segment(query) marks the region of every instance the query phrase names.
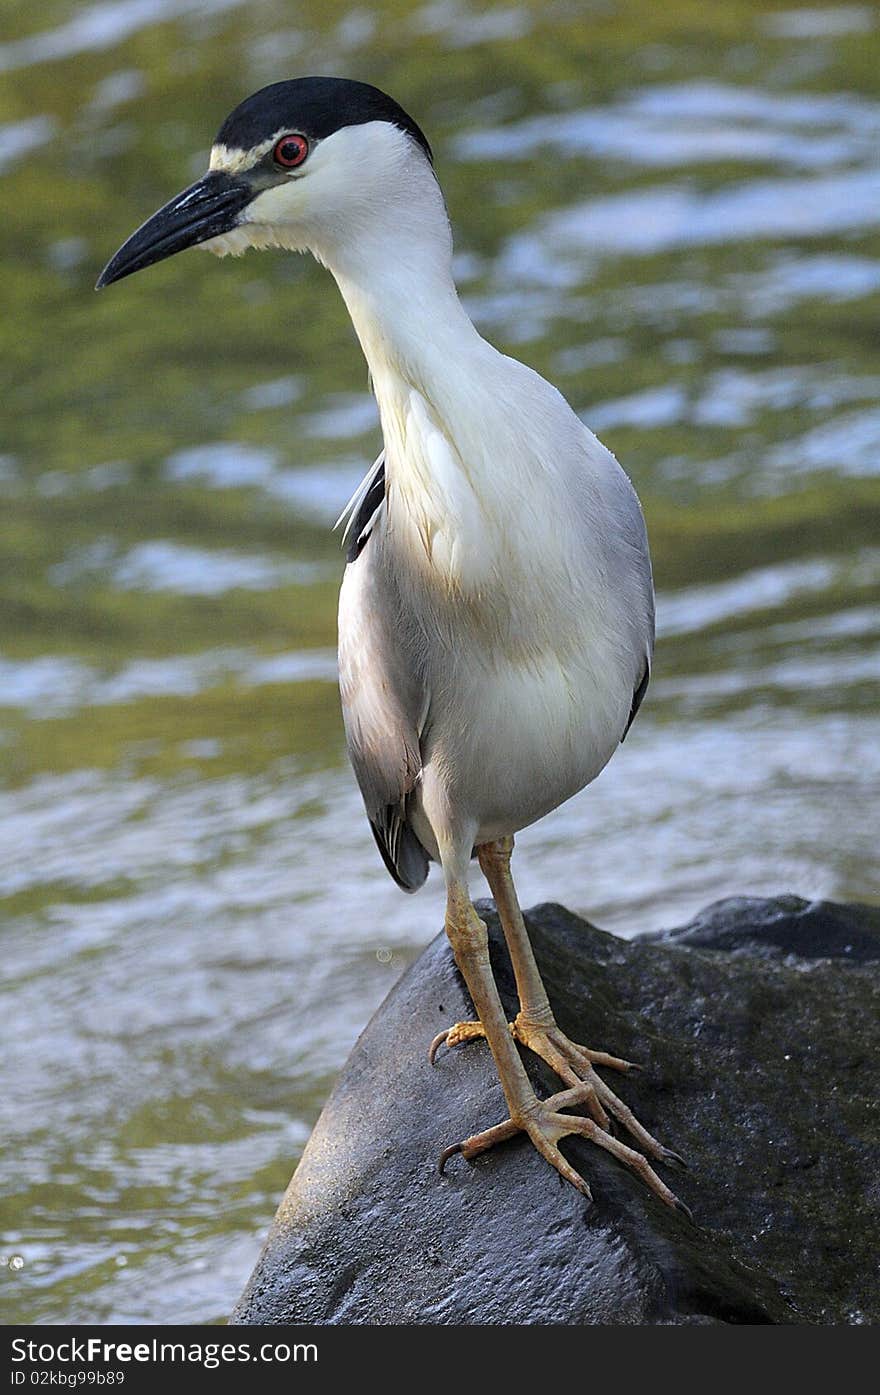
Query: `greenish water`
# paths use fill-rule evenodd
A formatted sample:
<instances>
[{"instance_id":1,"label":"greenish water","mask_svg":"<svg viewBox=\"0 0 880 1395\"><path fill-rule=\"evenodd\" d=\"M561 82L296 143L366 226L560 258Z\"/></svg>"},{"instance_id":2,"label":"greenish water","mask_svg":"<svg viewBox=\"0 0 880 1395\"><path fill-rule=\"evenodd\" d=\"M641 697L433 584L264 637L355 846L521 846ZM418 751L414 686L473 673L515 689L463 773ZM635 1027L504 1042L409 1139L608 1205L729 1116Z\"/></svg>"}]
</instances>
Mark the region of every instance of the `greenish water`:
<instances>
[{"instance_id":1,"label":"greenish water","mask_svg":"<svg viewBox=\"0 0 880 1395\"><path fill-rule=\"evenodd\" d=\"M659 591L656 678L628 743L593 787L519 840L522 899L559 899L622 935L677 922L723 894L781 892L876 900L880 645L880 10L868 4L796 9L704 0L361 5L244 0L5 0L0 38L2 437L0 441L0 868L4 1001L0 1247L0 1299L3 1321L216 1321L231 1308L333 1077L372 1009L441 923L438 888L404 899L381 868L346 765L334 681L334 614L341 555L328 527L377 451L377 425L358 350L332 281L312 263L275 252L227 263L188 253L96 297L91 287L106 258L144 217L198 173L223 115L253 88L288 75L329 71L371 80L393 92L430 133L456 232L459 284L485 334L553 379L627 466L645 503Z\"/></svg>"}]
</instances>

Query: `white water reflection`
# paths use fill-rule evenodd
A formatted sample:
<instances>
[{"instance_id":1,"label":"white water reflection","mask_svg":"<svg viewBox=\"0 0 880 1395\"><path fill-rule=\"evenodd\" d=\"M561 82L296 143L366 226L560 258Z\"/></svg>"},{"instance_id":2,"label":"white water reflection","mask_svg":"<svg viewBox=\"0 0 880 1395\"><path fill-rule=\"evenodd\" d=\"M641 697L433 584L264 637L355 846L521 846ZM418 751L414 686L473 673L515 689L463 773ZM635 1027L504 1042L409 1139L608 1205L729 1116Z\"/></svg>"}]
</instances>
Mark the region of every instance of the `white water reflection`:
<instances>
[{"instance_id":1,"label":"white water reflection","mask_svg":"<svg viewBox=\"0 0 880 1395\"><path fill-rule=\"evenodd\" d=\"M241 5L245 0L103 0L103 2L84 7L71 19L57 28L39 31L28 37L0 45L0 72L73 57L79 53L113 48L139 31L166 20L180 17L197 16L202 13L221 13Z\"/></svg>"},{"instance_id":2,"label":"white water reflection","mask_svg":"<svg viewBox=\"0 0 880 1395\"><path fill-rule=\"evenodd\" d=\"M526 260L530 283L518 284L515 291L508 289L509 277L494 276L492 289L466 295L463 303L484 332L502 331L515 343L525 343L549 333L554 325L569 320L585 325L610 318L617 329L633 329L674 318L696 322L714 311L755 320L774 319L807 302L843 303L862 299L880 289L880 261L846 252L814 254L767 249L765 271L728 273L716 280L668 278L659 283L618 284L611 293L582 294L571 291L587 267L557 256L545 256L539 241L530 235L507 254ZM605 336L563 351L558 360L564 372L576 372L594 363L621 361L631 355L625 339ZM765 334L762 352L771 349L774 341ZM611 258L615 249L606 247L605 254ZM719 347L729 352L721 339Z\"/></svg>"},{"instance_id":3,"label":"white water reflection","mask_svg":"<svg viewBox=\"0 0 880 1395\"><path fill-rule=\"evenodd\" d=\"M876 402L880 396L880 376L852 376L829 365L810 365L752 371L734 366L707 375L698 393L688 392L682 385L668 383L609 401L594 403L581 414L588 425L597 432L625 425L644 430L680 423L738 430L753 423L765 412L789 412L794 406L826 415L835 408L854 402ZM862 462L876 458L874 422L878 411L872 407L868 412L852 414L833 422L824 422L812 444L814 432L769 453L770 464L790 466L794 469L837 468L836 452L829 448L829 435L853 448L849 470L863 474ZM753 337L745 341L745 352L756 349ZM742 341L734 341L738 352L744 352ZM760 339L756 347L761 351L764 343Z\"/></svg>"},{"instance_id":4,"label":"white water reflection","mask_svg":"<svg viewBox=\"0 0 880 1395\"><path fill-rule=\"evenodd\" d=\"M877 27L877 15L873 6L844 4L835 7L797 8L759 15L757 23L764 32L777 38L808 41L852 34L867 34Z\"/></svg>"},{"instance_id":5,"label":"white water reflection","mask_svg":"<svg viewBox=\"0 0 880 1395\"><path fill-rule=\"evenodd\" d=\"M831 469L846 475L875 475L880 473L880 407L873 408L836 417L773 449L766 458L770 466L789 475Z\"/></svg>"},{"instance_id":6,"label":"white water reflection","mask_svg":"<svg viewBox=\"0 0 880 1395\"><path fill-rule=\"evenodd\" d=\"M659 594L657 600L657 628L659 638L698 631L738 615L745 616L784 605L796 596L819 595L829 590L836 580L848 580L852 585L854 566L850 560L816 559L812 561L796 561L777 566L755 569L728 581ZM880 551L865 552L854 562L861 584L868 587L880 584Z\"/></svg>"},{"instance_id":7,"label":"white water reflection","mask_svg":"<svg viewBox=\"0 0 880 1395\"><path fill-rule=\"evenodd\" d=\"M337 673L335 650L319 649L263 655L243 649L228 649L162 658L133 660L110 672L61 656L44 655L34 659L14 660L0 656L0 708L22 708L36 718L62 716L90 706L100 707L151 697L193 697L209 688L235 681L246 687L279 682L334 681Z\"/></svg>"},{"instance_id":8,"label":"white water reflection","mask_svg":"<svg viewBox=\"0 0 880 1395\"><path fill-rule=\"evenodd\" d=\"M512 40L527 36L532 27L532 18L527 9L516 5L499 5L490 9L477 10L464 4L462 0L427 0L409 20L409 28L416 34L440 34L450 48L462 49L496 40Z\"/></svg>"},{"instance_id":9,"label":"white water reflection","mask_svg":"<svg viewBox=\"0 0 880 1395\"><path fill-rule=\"evenodd\" d=\"M222 441L174 453L165 464L165 476L172 482L198 481L218 489L258 488L318 521L332 523L365 474L368 463L362 459L348 460L340 458L331 463L318 466L302 465L294 469L281 468L278 456L274 452L233 441ZM352 414L340 418L329 409L313 419L314 435L329 435L341 438L351 434ZM355 408L357 435L365 429L366 415L359 397ZM371 404L370 417L374 419L375 411Z\"/></svg>"},{"instance_id":10,"label":"white water reflection","mask_svg":"<svg viewBox=\"0 0 880 1395\"><path fill-rule=\"evenodd\" d=\"M106 539L76 551L50 569L49 575L54 584L62 586L90 579L105 579L121 590L164 591L193 596L219 596L232 589L267 590L290 585L305 586L333 574L333 569L324 563L298 562L268 556L264 553L248 554L231 550L198 548L167 539L154 539L137 544L122 555L112 540Z\"/></svg>"},{"instance_id":11,"label":"white water reflection","mask_svg":"<svg viewBox=\"0 0 880 1395\"><path fill-rule=\"evenodd\" d=\"M53 119L46 116L33 116L20 121L0 125L0 174L36 149L47 144L57 132L57 124Z\"/></svg>"},{"instance_id":12,"label":"white water reflection","mask_svg":"<svg viewBox=\"0 0 880 1395\"><path fill-rule=\"evenodd\" d=\"M526 161L548 148L569 156L584 153L592 158L622 160L646 167L683 167L707 162L766 163L802 169L833 167L875 155L880 126L880 107L844 93L832 96L773 93L715 82L643 88L607 108L590 108L537 117L502 127L472 131L458 138L455 151L463 160Z\"/></svg>"},{"instance_id":13,"label":"white water reflection","mask_svg":"<svg viewBox=\"0 0 880 1395\"><path fill-rule=\"evenodd\" d=\"M300 398L304 390L303 380L294 375L286 375L254 386L246 390L242 397L243 404L247 409L256 411L279 408L291 405Z\"/></svg>"},{"instance_id":14,"label":"white water reflection","mask_svg":"<svg viewBox=\"0 0 880 1395\"><path fill-rule=\"evenodd\" d=\"M880 645L873 649L848 656L842 666L837 654L802 654L771 663L750 663L746 655L740 654L737 667L721 672L692 675L679 679L660 679L656 685L656 695L666 701L686 700L686 711L693 715L717 712L739 696L754 701L761 698L792 699L809 692L832 696L836 688L845 689L848 685L875 686L880 680ZM845 676L841 677L841 667L845 668Z\"/></svg>"},{"instance_id":15,"label":"white water reflection","mask_svg":"<svg viewBox=\"0 0 880 1395\"><path fill-rule=\"evenodd\" d=\"M842 252L799 256L788 253L773 259L767 271L757 276L738 276L730 286L731 294L740 296L748 313L764 317L779 314L803 301L812 300L843 302L870 295L880 287L880 262L866 257Z\"/></svg>"},{"instance_id":16,"label":"white water reflection","mask_svg":"<svg viewBox=\"0 0 880 1395\"><path fill-rule=\"evenodd\" d=\"M504 280L518 277L547 284L558 284L560 276L579 282L584 272L583 258L647 256L684 248L754 240L812 239L880 225L880 172L880 168L799 179L775 180L758 179L710 193L668 184L599 198L539 218L533 231L512 236L500 260L499 271Z\"/></svg>"},{"instance_id":17,"label":"white water reflection","mask_svg":"<svg viewBox=\"0 0 880 1395\"><path fill-rule=\"evenodd\" d=\"M332 395L325 408L319 412L304 416L303 428L306 435L320 439L340 439L359 436L370 430L378 429L378 414L375 400L371 394L339 393Z\"/></svg>"},{"instance_id":18,"label":"white water reflection","mask_svg":"<svg viewBox=\"0 0 880 1395\"><path fill-rule=\"evenodd\" d=\"M267 485L276 469L277 457L274 452L243 443L223 441L196 446L173 454L166 463L165 470L168 479L176 482L199 481L217 488L237 488Z\"/></svg>"}]
</instances>

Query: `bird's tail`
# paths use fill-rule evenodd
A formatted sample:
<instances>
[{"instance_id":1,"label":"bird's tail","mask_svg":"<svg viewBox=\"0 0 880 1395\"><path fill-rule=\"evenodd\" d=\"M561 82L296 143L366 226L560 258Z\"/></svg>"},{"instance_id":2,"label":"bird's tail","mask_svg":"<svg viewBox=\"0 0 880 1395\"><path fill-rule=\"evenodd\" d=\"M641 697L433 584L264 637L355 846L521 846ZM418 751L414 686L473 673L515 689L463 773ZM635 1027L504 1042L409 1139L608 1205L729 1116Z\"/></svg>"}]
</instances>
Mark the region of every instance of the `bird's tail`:
<instances>
[{"instance_id":1,"label":"bird's tail","mask_svg":"<svg viewBox=\"0 0 880 1395\"><path fill-rule=\"evenodd\" d=\"M378 847L386 867L396 884L404 891L412 893L419 889L427 878L429 865L429 855L406 820L404 807L389 805L378 819L370 818L370 824Z\"/></svg>"}]
</instances>

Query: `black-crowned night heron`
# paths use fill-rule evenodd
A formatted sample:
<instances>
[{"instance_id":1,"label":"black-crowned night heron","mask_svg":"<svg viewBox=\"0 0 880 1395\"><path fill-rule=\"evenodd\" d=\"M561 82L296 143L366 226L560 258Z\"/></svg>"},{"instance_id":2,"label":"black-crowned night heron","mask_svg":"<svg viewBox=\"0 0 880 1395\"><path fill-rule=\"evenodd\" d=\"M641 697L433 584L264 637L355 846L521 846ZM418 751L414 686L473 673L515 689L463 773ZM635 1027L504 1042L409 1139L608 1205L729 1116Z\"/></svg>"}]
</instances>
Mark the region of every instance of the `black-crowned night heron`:
<instances>
[{"instance_id":1,"label":"black-crowned night heron","mask_svg":"<svg viewBox=\"0 0 880 1395\"><path fill-rule=\"evenodd\" d=\"M97 282L100 288L197 243L221 255L265 246L312 252L339 284L368 363L381 420L385 448L348 507L347 560L338 609L340 687L349 752L381 855L399 887L414 892L425 880L430 859L440 861L447 888L446 932L480 1020L455 1024L431 1046L487 1037L509 1108L509 1119L446 1150L469 1158L522 1130L561 1175L589 1197L589 1188L557 1147L568 1134L585 1136L635 1170L665 1203L684 1209L647 1161L676 1158L643 1128L594 1068L628 1071L628 1061L572 1043L556 1024L526 933L510 870L513 837L595 779L626 735L648 684L654 634L652 573L642 511L627 476L555 389L532 370L500 353L479 335L459 302L451 271L451 231L427 139L395 101L369 85L333 78L306 78L269 85L245 101L226 119L212 148L209 172L157 212L116 253ZM468 869L474 850L494 896L515 972L521 1011L508 1025L490 966L486 932L468 893ZM542 1056L566 1087L546 1101L535 1096L516 1043ZM613 1134L614 1118L643 1151L628 1147Z\"/></svg>"}]
</instances>

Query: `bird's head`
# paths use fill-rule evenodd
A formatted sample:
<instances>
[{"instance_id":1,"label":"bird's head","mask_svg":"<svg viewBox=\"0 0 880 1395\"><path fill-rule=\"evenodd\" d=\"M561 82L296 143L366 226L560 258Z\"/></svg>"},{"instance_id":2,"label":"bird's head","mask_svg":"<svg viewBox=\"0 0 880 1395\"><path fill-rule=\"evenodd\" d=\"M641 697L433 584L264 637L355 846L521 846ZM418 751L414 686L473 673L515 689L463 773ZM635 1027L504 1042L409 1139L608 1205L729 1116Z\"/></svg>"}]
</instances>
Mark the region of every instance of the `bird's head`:
<instances>
[{"instance_id":1,"label":"bird's head","mask_svg":"<svg viewBox=\"0 0 880 1395\"><path fill-rule=\"evenodd\" d=\"M339 78L311 77L270 84L242 102L223 123L212 148L208 172L149 218L123 245L103 270L97 284L99 289L191 246L202 245L218 254L240 253L251 247L279 246L312 251L323 260L344 242L351 244L387 219L390 205L405 208L415 189L427 190L426 176L436 192L429 144L417 124L394 100L370 85Z\"/></svg>"}]
</instances>

